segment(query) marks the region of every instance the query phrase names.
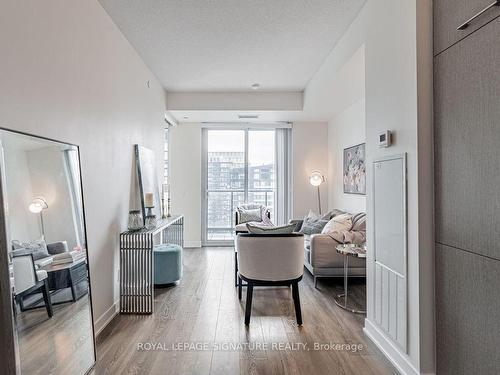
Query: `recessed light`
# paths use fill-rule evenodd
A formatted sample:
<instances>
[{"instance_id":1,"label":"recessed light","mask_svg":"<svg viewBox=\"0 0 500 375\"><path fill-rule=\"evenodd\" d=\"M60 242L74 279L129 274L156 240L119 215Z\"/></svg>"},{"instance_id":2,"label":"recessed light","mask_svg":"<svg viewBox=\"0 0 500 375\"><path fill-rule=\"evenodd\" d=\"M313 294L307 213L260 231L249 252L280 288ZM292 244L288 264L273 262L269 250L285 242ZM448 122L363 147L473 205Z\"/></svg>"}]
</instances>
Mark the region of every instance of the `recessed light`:
<instances>
[{"instance_id":1,"label":"recessed light","mask_svg":"<svg viewBox=\"0 0 500 375\"><path fill-rule=\"evenodd\" d=\"M247 115L240 115L242 114L238 115L238 118L241 119L258 119L259 117L259 115L255 115L251 114Z\"/></svg>"},{"instance_id":2,"label":"recessed light","mask_svg":"<svg viewBox=\"0 0 500 375\"><path fill-rule=\"evenodd\" d=\"M256 83L255 83L251 85L251 88L254 90L258 90L260 88L260 84Z\"/></svg>"}]
</instances>

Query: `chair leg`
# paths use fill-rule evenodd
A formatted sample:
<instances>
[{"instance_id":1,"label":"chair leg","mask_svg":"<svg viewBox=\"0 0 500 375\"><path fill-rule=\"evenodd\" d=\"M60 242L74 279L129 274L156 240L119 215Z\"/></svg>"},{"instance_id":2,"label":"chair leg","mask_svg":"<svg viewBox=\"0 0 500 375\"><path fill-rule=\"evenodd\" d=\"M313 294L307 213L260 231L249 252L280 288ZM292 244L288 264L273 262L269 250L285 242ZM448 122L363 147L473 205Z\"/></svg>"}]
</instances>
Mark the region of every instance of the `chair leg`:
<instances>
[{"instance_id":1,"label":"chair leg","mask_svg":"<svg viewBox=\"0 0 500 375\"><path fill-rule=\"evenodd\" d=\"M50 294L48 279L44 279L44 284L42 287L42 292L47 312L47 313L50 319L53 315L53 311Z\"/></svg>"},{"instance_id":2,"label":"chair leg","mask_svg":"<svg viewBox=\"0 0 500 375\"><path fill-rule=\"evenodd\" d=\"M302 319L300 301L299 293L298 282L294 282L292 285L292 291L294 303L295 311L298 326L302 325Z\"/></svg>"},{"instance_id":3,"label":"chair leg","mask_svg":"<svg viewBox=\"0 0 500 375\"><path fill-rule=\"evenodd\" d=\"M20 295L16 296L16 297L19 304L20 310L22 312L26 311L25 310L23 299L24 298Z\"/></svg>"},{"instance_id":4,"label":"chair leg","mask_svg":"<svg viewBox=\"0 0 500 375\"><path fill-rule=\"evenodd\" d=\"M249 283L247 285L246 310L245 308L245 325L249 325L250 321L251 311L252 306L253 288L253 284Z\"/></svg>"},{"instance_id":5,"label":"chair leg","mask_svg":"<svg viewBox=\"0 0 500 375\"><path fill-rule=\"evenodd\" d=\"M237 277L238 287L238 297L240 301L242 298L242 279L239 277Z\"/></svg>"},{"instance_id":6,"label":"chair leg","mask_svg":"<svg viewBox=\"0 0 500 375\"><path fill-rule=\"evenodd\" d=\"M314 276L314 288L318 289L317 288L317 281L318 277Z\"/></svg>"},{"instance_id":7,"label":"chair leg","mask_svg":"<svg viewBox=\"0 0 500 375\"><path fill-rule=\"evenodd\" d=\"M236 252L234 253L235 259L235 271L234 269L235 277L235 286L237 287L239 286L238 269L237 254Z\"/></svg>"}]
</instances>

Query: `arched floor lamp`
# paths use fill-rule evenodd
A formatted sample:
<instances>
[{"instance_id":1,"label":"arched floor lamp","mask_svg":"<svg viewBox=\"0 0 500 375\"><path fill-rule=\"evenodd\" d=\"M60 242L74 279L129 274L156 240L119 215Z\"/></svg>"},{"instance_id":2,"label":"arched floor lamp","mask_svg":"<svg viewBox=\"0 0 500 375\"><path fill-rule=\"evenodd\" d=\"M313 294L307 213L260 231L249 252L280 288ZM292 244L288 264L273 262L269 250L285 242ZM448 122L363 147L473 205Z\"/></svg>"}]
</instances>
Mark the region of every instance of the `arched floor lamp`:
<instances>
[{"instance_id":1,"label":"arched floor lamp","mask_svg":"<svg viewBox=\"0 0 500 375\"><path fill-rule=\"evenodd\" d=\"M320 190L320 186L324 181L325 183L326 179L324 175L319 171L314 171L310 174L309 181L311 185L317 187L318 202L319 214L321 214L321 205Z\"/></svg>"}]
</instances>

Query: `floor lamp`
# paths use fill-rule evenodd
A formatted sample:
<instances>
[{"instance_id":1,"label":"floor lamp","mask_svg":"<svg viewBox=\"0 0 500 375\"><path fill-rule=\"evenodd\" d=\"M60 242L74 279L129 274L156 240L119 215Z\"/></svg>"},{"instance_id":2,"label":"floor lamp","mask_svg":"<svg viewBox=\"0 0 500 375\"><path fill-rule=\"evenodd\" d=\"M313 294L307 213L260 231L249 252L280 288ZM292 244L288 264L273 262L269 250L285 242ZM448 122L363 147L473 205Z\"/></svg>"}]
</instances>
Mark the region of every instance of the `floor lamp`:
<instances>
[{"instance_id":1,"label":"floor lamp","mask_svg":"<svg viewBox=\"0 0 500 375\"><path fill-rule=\"evenodd\" d=\"M45 238L44 224L43 219L43 210L47 209L48 205L46 201L43 197L37 197L32 200L28 207L29 211L36 214L39 213L40 215L41 226L42 236Z\"/></svg>"},{"instance_id":2,"label":"floor lamp","mask_svg":"<svg viewBox=\"0 0 500 375\"><path fill-rule=\"evenodd\" d=\"M324 182L326 181L325 176L319 171L313 171L309 177L309 181L311 185L317 187L318 202L319 214L321 214L321 204L320 189L320 185Z\"/></svg>"}]
</instances>

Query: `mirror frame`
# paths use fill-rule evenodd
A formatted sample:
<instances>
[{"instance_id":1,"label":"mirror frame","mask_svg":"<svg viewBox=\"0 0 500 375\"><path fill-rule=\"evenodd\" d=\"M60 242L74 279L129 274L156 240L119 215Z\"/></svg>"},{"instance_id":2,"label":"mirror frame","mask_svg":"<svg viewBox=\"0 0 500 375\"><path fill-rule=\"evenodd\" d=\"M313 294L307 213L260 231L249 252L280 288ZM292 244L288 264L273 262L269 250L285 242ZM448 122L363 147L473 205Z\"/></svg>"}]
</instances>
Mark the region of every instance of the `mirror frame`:
<instances>
[{"instance_id":1,"label":"mirror frame","mask_svg":"<svg viewBox=\"0 0 500 375\"><path fill-rule=\"evenodd\" d=\"M1 334L0 349L0 356L7 374L16 374L20 373L20 369L17 332L14 322L14 319L8 260L7 225L8 218L5 212L5 169L3 147L0 141L0 185L0 330ZM94 360L91 366L86 370L85 375L89 374L94 368L97 361L97 353L94 315L92 297L92 292L87 230L82 172L81 157L80 146L75 144L17 130L6 128L0 126L0 131L10 132L11 133L47 141L62 145L68 145L76 148L80 173L80 184L82 205L83 227L86 245L87 276L89 285L88 296L89 298ZM9 285L5 289L3 285Z\"/></svg>"}]
</instances>

